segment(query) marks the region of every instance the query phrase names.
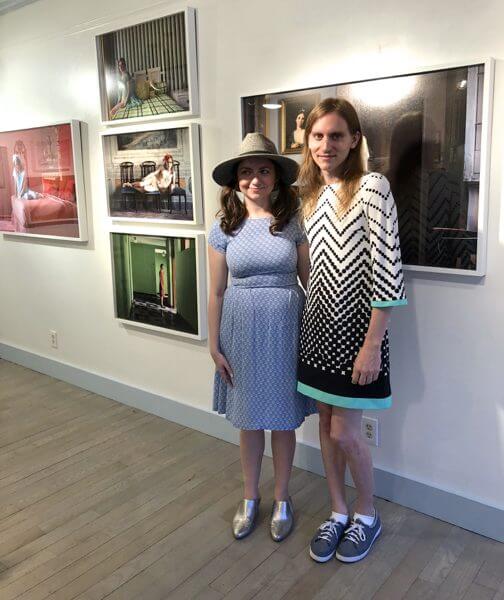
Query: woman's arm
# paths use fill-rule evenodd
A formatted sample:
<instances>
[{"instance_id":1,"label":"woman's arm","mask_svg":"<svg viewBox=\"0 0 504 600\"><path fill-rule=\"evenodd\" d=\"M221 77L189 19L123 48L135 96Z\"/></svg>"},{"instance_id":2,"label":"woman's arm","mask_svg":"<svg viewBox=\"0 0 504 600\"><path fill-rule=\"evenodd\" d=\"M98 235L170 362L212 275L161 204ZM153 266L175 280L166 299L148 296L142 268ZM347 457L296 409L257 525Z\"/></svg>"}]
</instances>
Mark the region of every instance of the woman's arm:
<instances>
[{"instance_id":1,"label":"woman's arm","mask_svg":"<svg viewBox=\"0 0 504 600\"><path fill-rule=\"evenodd\" d=\"M363 344L355 360L352 375L352 383L361 385L365 385L373 382L378 378L381 366L381 347L382 341L389 324L391 315L392 307L384 308L372 308L371 318L366 336Z\"/></svg>"},{"instance_id":2,"label":"woman's arm","mask_svg":"<svg viewBox=\"0 0 504 600\"><path fill-rule=\"evenodd\" d=\"M303 288L306 290L307 288L309 276L310 265L309 246L308 242L297 245L297 254L298 258L297 265L297 272Z\"/></svg>"},{"instance_id":3,"label":"woman's arm","mask_svg":"<svg viewBox=\"0 0 504 600\"><path fill-rule=\"evenodd\" d=\"M225 357L220 350L219 338L223 299L227 285L228 271L225 254L220 252L209 246L208 250L210 271L210 288L208 310L209 350L218 371L225 382L232 385L232 381L233 373Z\"/></svg>"},{"instance_id":4,"label":"woman's arm","mask_svg":"<svg viewBox=\"0 0 504 600\"><path fill-rule=\"evenodd\" d=\"M366 202L364 213L368 223L370 240L372 267L372 282L371 317L364 343L359 352L354 363L352 382L361 385L374 382L378 377L381 365L381 344L389 323L392 307L407 304L402 273L397 211L388 180L382 176L374 177Z\"/></svg>"},{"instance_id":5,"label":"woman's arm","mask_svg":"<svg viewBox=\"0 0 504 600\"><path fill-rule=\"evenodd\" d=\"M123 82L124 88L124 93L122 98L123 106L125 106L128 101L130 97L131 89L131 81L130 77L125 77Z\"/></svg>"}]
</instances>

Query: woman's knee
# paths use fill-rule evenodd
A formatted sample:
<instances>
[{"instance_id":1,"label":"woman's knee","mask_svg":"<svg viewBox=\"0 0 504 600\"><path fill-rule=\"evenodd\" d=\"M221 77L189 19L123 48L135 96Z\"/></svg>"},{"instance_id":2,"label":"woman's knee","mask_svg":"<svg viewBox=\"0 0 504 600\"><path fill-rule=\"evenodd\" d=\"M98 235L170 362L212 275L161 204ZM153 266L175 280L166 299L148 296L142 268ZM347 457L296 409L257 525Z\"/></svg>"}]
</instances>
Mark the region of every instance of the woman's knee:
<instances>
[{"instance_id":1,"label":"woman's knee","mask_svg":"<svg viewBox=\"0 0 504 600\"><path fill-rule=\"evenodd\" d=\"M290 447L293 443L295 446L296 440L296 434L295 430L271 430L271 442L274 447L283 446Z\"/></svg>"},{"instance_id":2,"label":"woman's knee","mask_svg":"<svg viewBox=\"0 0 504 600\"><path fill-rule=\"evenodd\" d=\"M332 442L342 451L346 454L350 454L351 455L358 452L361 441L360 436L360 432L358 433L353 430L335 426L333 422L329 434Z\"/></svg>"},{"instance_id":3,"label":"woman's knee","mask_svg":"<svg viewBox=\"0 0 504 600\"><path fill-rule=\"evenodd\" d=\"M331 430L332 410L330 406L322 405L321 406L319 402L318 410L319 416L319 426L321 433L325 433L325 434L329 435Z\"/></svg>"}]
</instances>

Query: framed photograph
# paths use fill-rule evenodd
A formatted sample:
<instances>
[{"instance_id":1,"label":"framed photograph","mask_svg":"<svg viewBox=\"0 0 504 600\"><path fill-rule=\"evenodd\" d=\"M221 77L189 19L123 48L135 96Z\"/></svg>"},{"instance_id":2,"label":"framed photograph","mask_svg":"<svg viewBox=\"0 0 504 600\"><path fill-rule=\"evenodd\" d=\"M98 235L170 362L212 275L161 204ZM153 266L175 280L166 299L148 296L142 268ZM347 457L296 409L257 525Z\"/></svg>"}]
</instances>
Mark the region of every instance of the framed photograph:
<instances>
[{"instance_id":1,"label":"framed photograph","mask_svg":"<svg viewBox=\"0 0 504 600\"><path fill-rule=\"evenodd\" d=\"M111 232L111 241L114 288L115 317L125 324L199 340L205 339L207 334L206 319L206 294L204 234L200 233L179 231L167 235L166 229L144 231L140 229L126 232L118 229Z\"/></svg>"},{"instance_id":2,"label":"framed photograph","mask_svg":"<svg viewBox=\"0 0 504 600\"><path fill-rule=\"evenodd\" d=\"M289 138L294 118L297 131L302 128L302 98L312 98L313 103L331 97L345 98L353 104L359 116L368 154L368 170L382 173L389 179L398 210L400 240L404 267L411 270L482 276L485 272L491 110L493 93L494 61L490 59L467 64L432 68L424 71L358 81L335 83L315 88L242 97L242 118L243 134L259 130L272 139L284 153L298 152L296 140ZM302 156L292 156L300 162Z\"/></svg>"},{"instance_id":3,"label":"framed photograph","mask_svg":"<svg viewBox=\"0 0 504 600\"><path fill-rule=\"evenodd\" d=\"M142 125L127 128L109 129L102 133L104 165L109 216L118 221L174 222L184 224L199 224L203 221L199 142L199 128L197 124L178 125L173 124L156 127Z\"/></svg>"},{"instance_id":4,"label":"framed photograph","mask_svg":"<svg viewBox=\"0 0 504 600\"><path fill-rule=\"evenodd\" d=\"M197 63L195 12L191 7L185 10L148 21L101 34L96 37L102 120L106 124L122 124L136 120L147 120L194 116L198 114Z\"/></svg>"},{"instance_id":5,"label":"framed photograph","mask_svg":"<svg viewBox=\"0 0 504 600\"><path fill-rule=\"evenodd\" d=\"M0 231L7 235L38 237L81 242L87 240L87 229L81 143L81 129L79 120L19 130L0 132Z\"/></svg>"},{"instance_id":6,"label":"framed photograph","mask_svg":"<svg viewBox=\"0 0 504 600\"><path fill-rule=\"evenodd\" d=\"M299 154L303 151L304 143L305 124L307 116L310 112L320 101L320 94L316 93L287 95L280 100L281 106L281 135L280 150L282 154Z\"/></svg>"}]
</instances>

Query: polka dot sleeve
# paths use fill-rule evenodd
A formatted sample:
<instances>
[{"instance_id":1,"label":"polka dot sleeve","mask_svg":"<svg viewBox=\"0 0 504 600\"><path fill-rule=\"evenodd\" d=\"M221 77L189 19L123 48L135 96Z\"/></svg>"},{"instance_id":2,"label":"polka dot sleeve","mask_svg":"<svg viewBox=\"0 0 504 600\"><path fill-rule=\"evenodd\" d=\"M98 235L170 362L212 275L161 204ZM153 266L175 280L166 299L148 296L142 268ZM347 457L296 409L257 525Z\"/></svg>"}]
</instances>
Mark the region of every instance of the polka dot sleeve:
<instances>
[{"instance_id":1,"label":"polka dot sleeve","mask_svg":"<svg viewBox=\"0 0 504 600\"><path fill-rule=\"evenodd\" d=\"M407 304L404 285L399 237L397 211L388 180L384 176L378 175L373 177L369 177L366 186L367 198L366 215L369 228L373 285L371 307L386 307Z\"/></svg>"}]
</instances>

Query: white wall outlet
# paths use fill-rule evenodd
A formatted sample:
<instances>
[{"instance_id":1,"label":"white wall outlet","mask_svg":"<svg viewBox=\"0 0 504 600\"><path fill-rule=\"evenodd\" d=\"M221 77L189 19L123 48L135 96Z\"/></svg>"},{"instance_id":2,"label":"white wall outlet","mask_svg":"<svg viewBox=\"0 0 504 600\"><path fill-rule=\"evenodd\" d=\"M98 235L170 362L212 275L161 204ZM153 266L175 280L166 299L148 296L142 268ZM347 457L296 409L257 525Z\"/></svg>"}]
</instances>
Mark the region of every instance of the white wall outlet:
<instances>
[{"instance_id":1,"label":"white wall outlet","mask_svg":"<svg viewBox=\"0 0 504 600\"><path fill-rule=\"evenodd\" d=\"M51 330L49 331L50 343L52 348L58 348L58 338L57 333L55 330Z\"/></svg>"},{"instance_id":2,"label":"white wall outlet","mask_svg":"<svg viewBox=\"0 0 504 600\"><path fill-rule=\"evenodd\" d=\"M368 444L378 447L379 445L379 423L378 419L365 416L363 416L361 426L362 432Z\"/></svg>"}]
</instances>

